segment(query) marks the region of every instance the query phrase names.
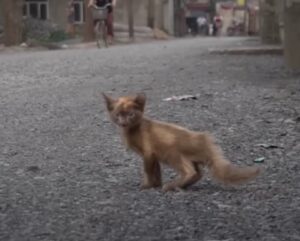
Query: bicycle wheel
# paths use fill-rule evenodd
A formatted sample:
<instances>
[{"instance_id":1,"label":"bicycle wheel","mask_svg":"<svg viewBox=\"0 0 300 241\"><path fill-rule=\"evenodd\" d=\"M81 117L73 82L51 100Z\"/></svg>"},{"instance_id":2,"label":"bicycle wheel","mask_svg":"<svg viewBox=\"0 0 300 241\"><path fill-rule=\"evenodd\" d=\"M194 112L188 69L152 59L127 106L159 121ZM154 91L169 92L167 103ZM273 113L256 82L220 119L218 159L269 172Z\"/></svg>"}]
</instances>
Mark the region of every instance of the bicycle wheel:
<instances>
[{"instance_id":1,"label":"bicycle wheel","mask_svg":"<svg viewBox=\"0 0 300 241\"><path fill-rule=\"evenodd\" d=\"M101 38L100 34L101 36L100 29L101 25L100 21L97 21L94 31L95 31L96 43L98 48L102 47L101 46L100 42L101 40Z\"/></svg>"},{"instance_id":2,"label":"bicycle wheel","mask_svg":"<svg viewBox=\"0 0 300 241\"><path fill-rule=\"evenodd\" d=\"M105 21L102 21L102 32L103 42L104 42L106 49L108 47L107 36L107 25Z\"/></svg>"}]
</instances>

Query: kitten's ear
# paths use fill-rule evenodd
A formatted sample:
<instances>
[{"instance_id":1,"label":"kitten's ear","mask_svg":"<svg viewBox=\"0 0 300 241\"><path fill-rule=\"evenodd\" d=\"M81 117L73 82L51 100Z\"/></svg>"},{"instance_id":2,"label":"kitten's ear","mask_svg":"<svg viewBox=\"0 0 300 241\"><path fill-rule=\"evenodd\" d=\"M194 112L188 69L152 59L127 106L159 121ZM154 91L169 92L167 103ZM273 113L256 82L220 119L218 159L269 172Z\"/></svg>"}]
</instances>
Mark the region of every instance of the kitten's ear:
<instances>
[{"instance_id":1,"label":"kitten's ear","mask_svg":"<svg viewBox=\"0 0 300 241\"><path fill-rule=\"evenodd\" d=\"M136 95L135 100L134 100L137 105L138 105L139 109L143 111L145 106L146 100L146 95L144 93L140 93Z\"/></svg>"},{"instance_id":2,"label":"kitten's ear","mask_svg":"<svg viewBox=\"0 0 300 241\"><path fill-rule=\"evenodd\" d=\"M106 103L107 110L110 112L113 110L115 102L117 101L103 93L102 94L102 95Z\"/></svg>"}]
</instances>

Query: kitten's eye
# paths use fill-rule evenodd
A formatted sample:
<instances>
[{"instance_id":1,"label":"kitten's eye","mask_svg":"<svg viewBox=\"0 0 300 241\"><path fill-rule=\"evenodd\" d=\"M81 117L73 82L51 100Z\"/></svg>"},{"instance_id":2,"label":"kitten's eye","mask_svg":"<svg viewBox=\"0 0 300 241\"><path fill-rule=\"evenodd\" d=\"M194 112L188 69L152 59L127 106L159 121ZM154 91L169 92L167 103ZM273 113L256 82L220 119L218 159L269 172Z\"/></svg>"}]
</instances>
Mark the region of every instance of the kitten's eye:
<instances>
[{"instance_id":1,"label":"kitten's eye","mask_svg":"<svg viewBox=\"0 0 300 241\"><path fill-rule=\"evenodd\" d=\"M135 115L135 113L133 112L131 112L127 115L131 118L133 118Z\"/></svg>"}]
</instances>

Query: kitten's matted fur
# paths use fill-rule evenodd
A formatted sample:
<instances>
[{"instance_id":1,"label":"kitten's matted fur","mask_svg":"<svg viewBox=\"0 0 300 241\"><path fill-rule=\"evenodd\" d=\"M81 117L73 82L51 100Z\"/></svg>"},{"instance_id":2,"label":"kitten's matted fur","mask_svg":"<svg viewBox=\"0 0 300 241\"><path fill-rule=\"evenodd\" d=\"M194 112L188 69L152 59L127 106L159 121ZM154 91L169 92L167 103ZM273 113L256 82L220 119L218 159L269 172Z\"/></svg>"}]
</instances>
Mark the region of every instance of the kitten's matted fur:
<instances>
[{"instance_id":1,"label":"kitten's matted fur","mask_svg":"<svg viewBox=\"0 0 300 241\"><path fill-rule=\"evenodd\" d=\"M178 188L184 188L197 182L202 176L202 168L206 166L211 170L213 176L224 183L231 184L241 183L253 179L259 174L260 170L258 167L237 167L223 157L222 151L215 143L210 134L206 132L195 132L176 125L157 121L145 118L143 114L146 100L145 94L138 94L135 96L128 96L115 99L103 94L109 114L113 123L120 127L123 138L128 148L134 151L143 158L144 166L144 180L141 188L159 187L162 185L161 174L161 164L165 164L171 167L179 174L179 178L167 183L163 187L164 191L174 190Z\"/></svg>"}]
</instances>

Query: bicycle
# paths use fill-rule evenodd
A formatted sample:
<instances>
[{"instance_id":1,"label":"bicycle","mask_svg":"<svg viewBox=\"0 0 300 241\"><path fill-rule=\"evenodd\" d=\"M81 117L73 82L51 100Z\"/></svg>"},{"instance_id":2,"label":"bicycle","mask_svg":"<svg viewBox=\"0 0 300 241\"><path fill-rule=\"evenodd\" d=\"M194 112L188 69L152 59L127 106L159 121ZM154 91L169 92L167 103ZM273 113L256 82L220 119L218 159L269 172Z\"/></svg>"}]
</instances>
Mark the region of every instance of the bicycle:
<instances>
[{"instance_id":1,"label":"bicycle","mask_svg":"<svg viewBox=\"0 0 300 241\"><path fill-rule=\"evenodd\" d=\"M92 16L94 21L97 21L96 25L94 29L96 38L97 47L100 48L101 46L101 36L106 48L108 47L107 36L107 25L108 7L112 5L109 3L102 7L98 7L94 5L92 7Z\"/></svg>"}]
</instances>

